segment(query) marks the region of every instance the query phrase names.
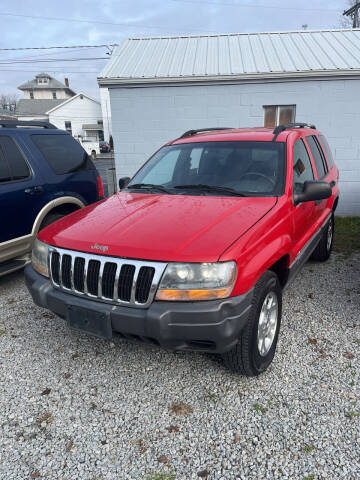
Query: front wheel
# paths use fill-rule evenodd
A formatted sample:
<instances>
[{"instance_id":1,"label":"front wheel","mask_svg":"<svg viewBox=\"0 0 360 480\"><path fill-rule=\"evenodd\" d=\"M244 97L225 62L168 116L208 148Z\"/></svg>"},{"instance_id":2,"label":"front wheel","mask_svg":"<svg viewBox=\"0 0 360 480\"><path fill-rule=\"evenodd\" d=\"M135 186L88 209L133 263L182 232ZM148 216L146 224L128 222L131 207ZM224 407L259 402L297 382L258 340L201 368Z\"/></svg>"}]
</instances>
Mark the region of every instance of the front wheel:
<instances>
[{"instance_id":1,"label":"front wheel","mask_svg":"<svg viewBox=\"0 0 360 480\"><path fill-rule=\"evenodd\" d=\"M277 275L271 271L267 271L256 284L252 301L247 325L241 333L238 344L231 350L222 355L225 364L232 370L249 377L256 376L265 371L269 367L274 357L280 328L282 305L282 293L280 284Z\"/></svg>"},{"instance_id":2,"label":"front wheel","mask_svg":"<svg viewBox=\"0 0 360 480\"><path fill-rule=\"evenodd\" d=\"M328 223L317 246L311 255L311 259L315 261L323 262L329 259L332 251L335 227L334 220L334 214L332 214Z\"/></svg>"}]
</instances>

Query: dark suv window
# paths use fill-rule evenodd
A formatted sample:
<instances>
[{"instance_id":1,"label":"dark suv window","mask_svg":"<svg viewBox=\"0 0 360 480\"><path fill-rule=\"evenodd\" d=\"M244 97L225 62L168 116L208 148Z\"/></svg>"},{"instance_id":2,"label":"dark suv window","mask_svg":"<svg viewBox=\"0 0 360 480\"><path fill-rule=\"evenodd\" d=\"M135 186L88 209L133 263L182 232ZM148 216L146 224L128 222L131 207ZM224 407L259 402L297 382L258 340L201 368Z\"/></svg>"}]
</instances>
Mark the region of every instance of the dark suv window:
<instances>
[{"instance_id":1,"label":"dark suv window","mask_svg":"<svg viewBox=\"0 0 360 480\"><path fill-rule=\"evenodd\" d=\"M78 169L83 166L85 168L94 168L89 159L87 154L81 146L71 135L63 134L48 134L44 135L31 135L32 139L51 166L56 174L62 174L69 173Z\"/></svg>"},{"instance_id":2,"label":"dark suv window","mask_svg":"<svg viewBox=\"0 0 360 480\"><path fill-rule=\"evenodd\" d=\"M0 135L0 182L22 180L28 178L30 175L30 171L28 166L23 155L18 147L14 141L11 137L7 136Z\"/></svg>"},{"instance_id":3,"label":"dark suv window","mask_svg":"<svg viewBox=\"0 0 360 480\"><path fill-rule=\"evenodd\" d=\"M318 175L319 180L320 179L324 178L328 171L326 163L325 158L321 150L315 137L313 136L307 136L306 139L307 142L313 157Z\"/></svg>"},{"instance_id":4,"label":"dark suv window","mask_svg":"<svg viewBox=\"0 0 360 480\"><path fill-rule=\"evenodd\" d=\"M314 177L312 168L310 158L307 151L303 141L300 139L295 142L294 148L294 153L293 160L294 164L293 173L293 193L301 193L303 190L303 185L305 181L309 181L314 180Z\"/></svg>"}]
</instances>

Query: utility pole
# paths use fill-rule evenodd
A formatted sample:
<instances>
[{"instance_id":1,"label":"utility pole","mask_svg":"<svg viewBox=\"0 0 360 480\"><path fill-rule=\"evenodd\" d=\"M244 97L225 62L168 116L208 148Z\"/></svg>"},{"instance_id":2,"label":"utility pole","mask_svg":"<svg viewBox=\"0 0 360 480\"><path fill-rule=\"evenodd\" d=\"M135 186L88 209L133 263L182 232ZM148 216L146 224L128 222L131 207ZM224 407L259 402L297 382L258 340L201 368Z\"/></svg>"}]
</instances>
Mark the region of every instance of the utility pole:
<instances>
[{"instance_id":1,"label":"utility pole","mask_svg":"<svg viewBox=\"0 0 360 480\"><path fill-rule=\"evenodd\" d=\"M359 28L359 14L360 4L360 0L356 0L356 4L354 6L347 10L342 13L344 14L342 15L351 17L353 21L353 27L351 28Z\"/></svg>"}]
</instances>

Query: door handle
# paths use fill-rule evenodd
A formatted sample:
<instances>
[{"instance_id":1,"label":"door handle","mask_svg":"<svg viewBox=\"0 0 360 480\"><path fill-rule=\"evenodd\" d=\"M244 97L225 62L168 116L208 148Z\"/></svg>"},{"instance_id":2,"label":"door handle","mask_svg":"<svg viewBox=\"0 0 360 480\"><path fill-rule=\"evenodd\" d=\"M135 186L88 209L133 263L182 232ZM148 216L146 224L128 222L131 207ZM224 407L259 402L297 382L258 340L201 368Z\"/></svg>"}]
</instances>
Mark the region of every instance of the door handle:
<instances>
[{"instance_id":1,"label":"door handle","mask_svg":"<svg viewBox=\"0 0 360 480\"><path fill-rule=\"evenodd\" d=\"M44 188L41 186L33 186L35 187L31 187L24 190L25 194L29 195L33 195L42 194L44 192Z\"/></svg>"}]
</instances>

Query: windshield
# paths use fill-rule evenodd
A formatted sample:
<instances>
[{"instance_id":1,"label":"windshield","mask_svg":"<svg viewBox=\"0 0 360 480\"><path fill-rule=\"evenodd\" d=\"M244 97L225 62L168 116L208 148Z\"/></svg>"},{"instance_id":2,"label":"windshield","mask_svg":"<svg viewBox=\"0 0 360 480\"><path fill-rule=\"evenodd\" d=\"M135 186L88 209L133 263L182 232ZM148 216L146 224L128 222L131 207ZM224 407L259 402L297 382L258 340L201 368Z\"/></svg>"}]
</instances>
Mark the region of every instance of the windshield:
<instances>
[{"instance_id":1,"label":"windshield","mask_svg":"<svg viewBox=\"0 0 360 480\"><path fill-rule=\"evenodd\" d=\"M165 187L159 192L179 194L204 194L220 196L238 192L251 196L273 196L282 195L284 188L285 158L285 143L259 142L242 142L211 142L182 144L163 147L144 165L127 186L128 189Z\"/></svg>"}]
</instances>

